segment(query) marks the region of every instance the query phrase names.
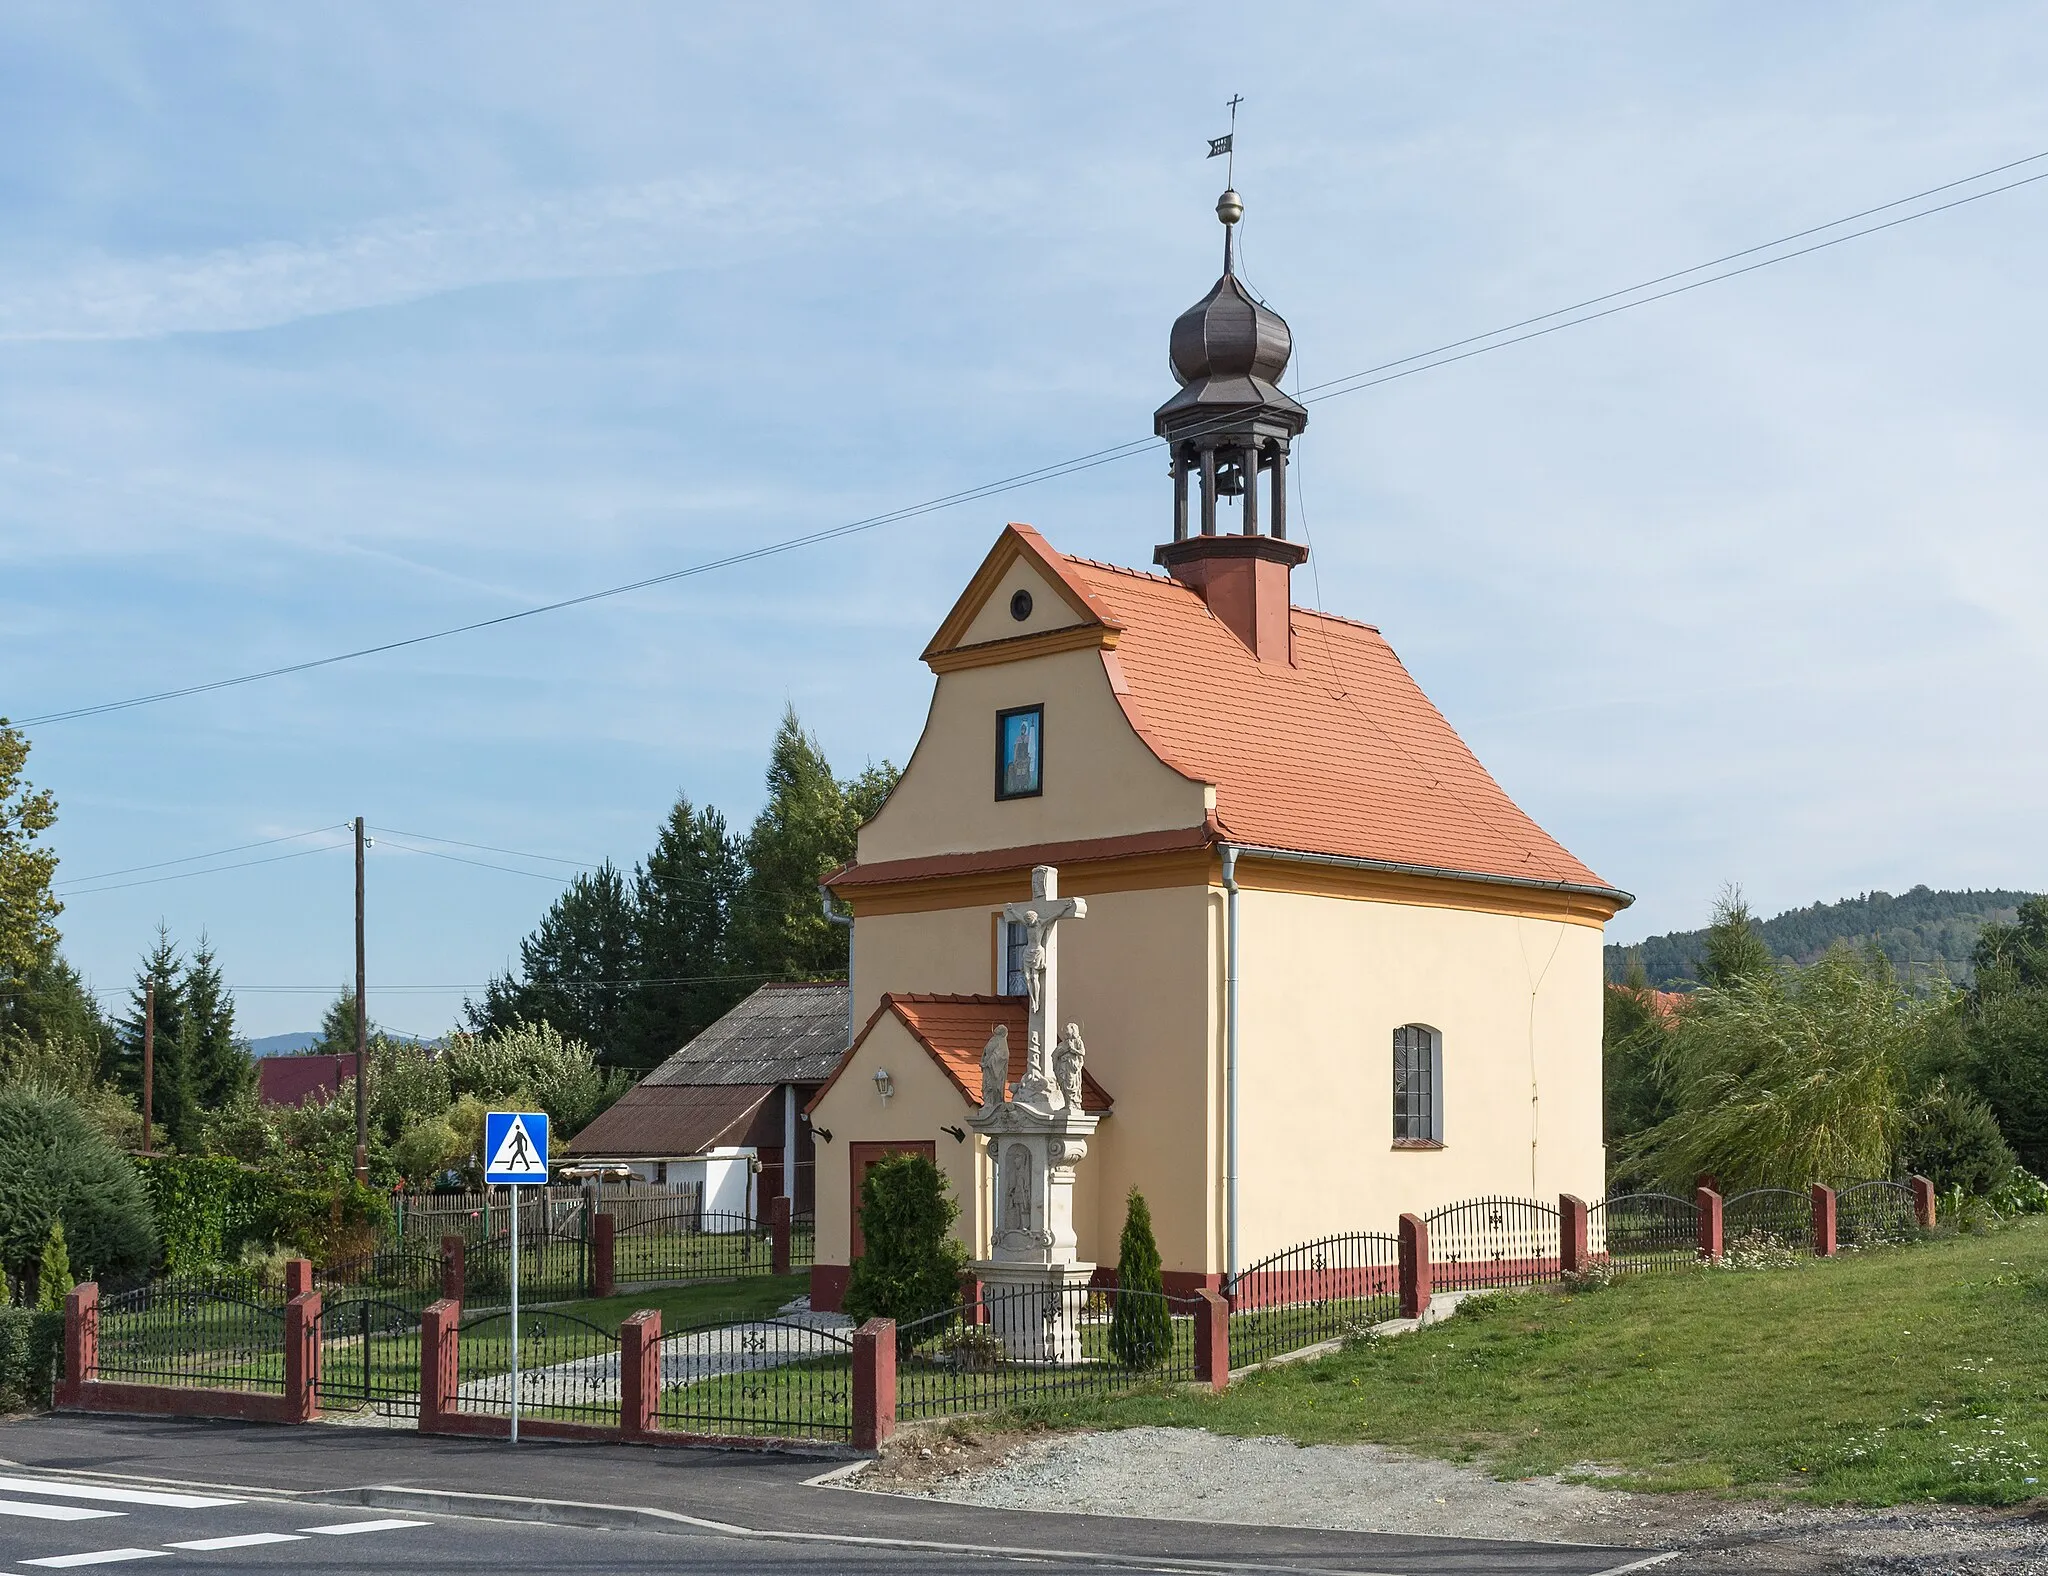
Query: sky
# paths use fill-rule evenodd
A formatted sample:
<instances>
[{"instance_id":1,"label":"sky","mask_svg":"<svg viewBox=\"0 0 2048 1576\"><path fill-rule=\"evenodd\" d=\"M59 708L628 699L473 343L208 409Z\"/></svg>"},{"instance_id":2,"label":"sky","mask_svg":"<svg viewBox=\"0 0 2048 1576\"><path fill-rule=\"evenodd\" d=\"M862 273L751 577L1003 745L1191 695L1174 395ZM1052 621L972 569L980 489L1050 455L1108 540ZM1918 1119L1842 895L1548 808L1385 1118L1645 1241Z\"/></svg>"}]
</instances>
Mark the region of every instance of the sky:
<instances>
[{"instance_id":1,"label":"sky","mask_svg":"<svg viewBox=\"0 0 2048 1576\"><path fill-rule=\"evenodd\" d=\"M1293 387L1372 367L2048 150L2048 35L2033 4L817 6L0 3L0 713L19 719L264 669L491 617L852 522L1150 434L1172 319L1215 279L1222 163L1202 157L1236 92L1246 278L1294 328ZM1296 598L1376 623L1507 791L1605 879L1637 895L1611 940L1698 925L1727 881L1761 912L1916 883L2048 889L2048 571L2046 180L1748 275L1315 405L1294 469L1312 557ZM842 775L911 752L933 684L916 655L1007 520L1030 520L1064 551L1141 566L1171 530L1163 459L1152 450L1047 482L579 608L299 675L32 729L31 779L58 796L65 952L117 1006L160 922L182 947L210 939L251 1036L309 1028L353 971L349 818L367 818L372 1017L435 1033L502 968L576 864L641 859L679 791L744 825L760 806L767 744L791 705ZM319 835L162 870L134 868L309 831Z\"/></svg>"}]
</instances>

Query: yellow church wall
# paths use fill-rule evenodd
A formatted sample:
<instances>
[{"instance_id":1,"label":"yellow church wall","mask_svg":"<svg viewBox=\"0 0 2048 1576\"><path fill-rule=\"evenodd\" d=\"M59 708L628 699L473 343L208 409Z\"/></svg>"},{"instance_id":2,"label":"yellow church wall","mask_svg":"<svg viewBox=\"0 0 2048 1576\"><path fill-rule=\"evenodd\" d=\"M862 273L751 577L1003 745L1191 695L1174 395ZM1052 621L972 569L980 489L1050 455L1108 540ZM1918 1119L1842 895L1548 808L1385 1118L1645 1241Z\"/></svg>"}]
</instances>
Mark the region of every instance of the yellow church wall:
<instances>
[{"instance_id":1,"label":"yellow church wall","mask_svg":"<svg viewBox=\"0 0 2048 1576\"><path fill-rule=\"evenodd\" d=\"M1063 924L1059 944L1060 1018L1080 1024L1092 1073L1117 1104L1097 1129L1077 1179L1075 1231L1083 1259L1113 1262L1128 1187L1141 1186L1151 1207L1165 1270L1199 1274L1214 1268L1220 1229L1214 1182L1218 1168L1216 1020L1221 1005L1212 970L1219 910L1207 886L1183 886L1088 894L1089 916ZM993 994L998 990L994 905L976 905L915 913L870 915L856 920L854 962L856 1013L864 1022L884 993ZM833 1130L836 1140L933 1136L951 1114L915 1130L897 1099L884 1114L873 1091L868 1045L826 1099L847 1113L845 1133L822 1108L814 1120ZM845 1263L847 1177L832 1178L822 1161L818 1176L818 1260ZM865 1096L839 1106L848 1086L864 1086Z\"/></svg>"},{"instance_id":2,"label":"yellow church wall","mask_svg":"<svg viewBox=\"0 0 2048 1576\"><path fill-rule=\"evenodd\" d=\"M833 1142L816 1144L815 1258L820 1264L849 1264L851 1220L851 1145L855 1142L934 1142L933 1156L962 1210L954 1233L972 1255L981 1251L987 1240L986 1195L975 1134L962 1143L940 1130L945 1126L964 1126L971 1109L953 1082L893 1014L879 1021L811 1114L812 1126L833 1132ZM887 1069L895 1091L886 1106L875 1089L874 1072Z\"/></svg>"},{"instance_id":3,"label":"yellow church wall","mask_svg":"<svg viewBox=\"0 0 2048 1576\"><path fill-rule=\"evenodd\" d=\"M1597 924L1253 889L1240 896L1239 1207L1241 1265L1322 1234L1363 1229L1392 1231L1400 1213L1494 1193L1550 1199L1565 1191L1593 1200L1604 1192L1601 1071L1602 933ZM1393 1142L1392 1039L1396 1027L1425 1023L1442 1034L1442 1149L1396 1149ZM1240 886L1269 874L1246 861L1239 869Z\"/></svg>"},{"instance_id":4,"label":"yellow church wall","mask_svg":"<svg viewBox=\"0 0 2048 1576\"><path fill-rule=\"evenodd\" d=\"M960 638L958 645L971 645L1026 636L1079 624L1084 620L1028 558L1020 557L1010 565ZM1009 606L1017 590L1027 591L1032 599L1032 611L1024 621L1015 620Z\"/></svg>"},{"instance_id":5,"label":"yellow church wall","mask_svg":"<svg viewBox=\"0 0 2048 1576\"><path fill-rule=\"evenodd\" d=\"M1111 690L1100 652L1085 648L953 672L939 676L926 726L900 782L879 814L860 833L858 858L864 864L947 853L968 852L1201 826L1207 809L1208 789L1163 765L1133 732ZM1043 793L1036 797L996 800L997 711L1042 703L1044 707Z\"/></svg>"}]
</instances>

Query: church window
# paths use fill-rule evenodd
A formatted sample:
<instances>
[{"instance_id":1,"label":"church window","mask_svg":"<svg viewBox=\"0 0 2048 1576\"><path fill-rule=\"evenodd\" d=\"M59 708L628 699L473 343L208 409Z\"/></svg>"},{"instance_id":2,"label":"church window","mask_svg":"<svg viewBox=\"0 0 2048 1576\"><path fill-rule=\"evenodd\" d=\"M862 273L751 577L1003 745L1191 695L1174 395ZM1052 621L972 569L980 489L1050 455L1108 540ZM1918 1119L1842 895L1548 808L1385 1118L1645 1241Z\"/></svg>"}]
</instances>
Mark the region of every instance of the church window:
<instances>
[{"instance_id":1,"label":"church window","mask_svg":"<svg viewBox=\"0 0 2048 1576\"><path fill-rule=\"evenodd\" d=\"M1033 599L1028 589L1020 589L1015 592L1010 600L1009 609L1014 621L1023 622L1029 618L1033 609Z\"/></svg>"},{"instance_id":2,"label":"church window","mask_svg":"<svg viewBox=\"0 0 2048 1576\"><path fill-rule=\"evenodd\" d=\"M997 714L996 796L998 800L1037 796L1042 792L1043 756L1043 705L1034 705L1001 710Z\"/></svg>"},{"instance_id":3,"label":"church window","mask_svg":"<svg viewBox=\"0 0 2048 1576\"><path fill-rule=\"evenodd\" d=\"M1007 921L1003 923L1003 968L1001 993L1006 996L1023 997L1028 994L1025 972L1025 957L1029 939L1027 926L1023 922Z\"/></svg>"},{"instance_id":4,"label":"church window","mask_svg":"<svg viewBox=\"0 0 2048 1576\"><path fill-rule=\"evenodd\" d=\"M1441 1099L1441 1038L1437 1031L1425 1026L1412 1024L1395 1029L1393 1040L1394 1104L1394 1140L1396 1145L1439 1146L1442 1142Z\"/></svg>"}]
</instances>

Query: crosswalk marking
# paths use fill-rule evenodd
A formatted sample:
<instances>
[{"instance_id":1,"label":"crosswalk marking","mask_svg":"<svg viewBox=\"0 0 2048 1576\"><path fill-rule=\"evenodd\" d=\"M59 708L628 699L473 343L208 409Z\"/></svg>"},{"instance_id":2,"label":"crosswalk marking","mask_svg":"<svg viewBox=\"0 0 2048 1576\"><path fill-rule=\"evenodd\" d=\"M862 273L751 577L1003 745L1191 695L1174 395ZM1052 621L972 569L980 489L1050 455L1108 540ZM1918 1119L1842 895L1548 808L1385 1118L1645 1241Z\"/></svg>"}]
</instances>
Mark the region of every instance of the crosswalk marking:
<instances>
[{"instance_id":1,"label":"crosswalk marking","mask_svg":"<svg viewBox=\"0 0 2048 1576\"><path fill-rule=\"evenodd\" d=\"M0 1491L28 1492L54 1497L183 1509L209 1508L239 1504L241 1500L226 1497L82 1484L69 1481L0 1474Z\"/></svg>"},{"instance_id":2,"label":"crosswalk marking","mask_svg":"<svg viewBox=\"0 0 2048 1576\"><path fill-rule=\"evenodd\" d=\"M68 1568L165 1556L162 1549L118 1548L106 1550L22 1560L22 1564L48 1568Z\"/></svg>"},{"instance_id":3,"label":"crosswalk marking","mask_svg":"<svg viewBox=\"0 0 2048 1576\"><path fill-rule=\"evenodd\" d=\"M23 1501L0 1499L0 1516L11 1516L31 1519L67 1522L121 1516L122 1512L63 1505L48 1505Z\"/></svg>"},{"instance_id":4,"label":"crosswalk marking","mask_svg":"<svg viewBox=\"0 0 2048 1576\"><path fill-rule=\"evenodd\" d=\"M304 1540L302 1535L294 1533L259 1532L246 1534L167 1543L168 1548L190 1551L214 1551L257 1546Z\"/></svg>"},{"instance_id":5,"label":"crosswalk marking","mask_svg":"<svg viewBox=\"0 0 2048 1576\"><path fill-rule=\"evenodd\" d=\"M326 1535L345 1535L375 1531L427 1526L431 1523L414 1520L392 1519L378 1519L356 1522L335 1524L299 1529L306 1533Z\"/></svg>"}]
</instances>

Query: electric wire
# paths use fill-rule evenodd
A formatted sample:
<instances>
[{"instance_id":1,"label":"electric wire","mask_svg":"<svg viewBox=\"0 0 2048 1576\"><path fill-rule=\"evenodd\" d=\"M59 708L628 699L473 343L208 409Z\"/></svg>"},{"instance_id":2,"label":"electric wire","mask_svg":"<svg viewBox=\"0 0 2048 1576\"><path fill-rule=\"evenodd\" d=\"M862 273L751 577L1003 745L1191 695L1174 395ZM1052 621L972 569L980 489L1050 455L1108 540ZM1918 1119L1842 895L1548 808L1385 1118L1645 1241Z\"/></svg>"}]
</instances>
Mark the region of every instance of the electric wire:
<instances>
[{"instance_id":1,"label":"electric wire","mask_svg":"<svg viewBox=\"0 0 2048 1576\"><path fill-rule=\"evenodd\" d=\"M484 630L773 557L1052 480L1159 448L1160 439L1145 437L883 513L805 533L622 584L434 631L221 679L27 717L15 724L25 729L82 719L265 681ZM1321 402L1463 361L1737 277L2048 179L2048 173L2033 175L1820 242L1658 292L1656 286L1753 255L2047 158L2046 150L1704 262L1480 334L1473 335L1311 387L1302 397L1303 404ZM1605 302L1619 302L1594 313L1584 309Z\"/></svg>"},{"instance_id":2,"label":"electric wire","mask_svg":"<svg viewBox=\"0 0 2048 1576\"><path fill-rule=\"evenodd\" d=\"M67 903L78 898L114 891L194 878L307 857L311 855L332 852L349 847L345 842L322 847L300 850L267 858L211 867L207 869L89 888L84 890L64 892L63 897Z\"/></svg>"},{"instance_id":3,"label":"electric wire","mask_svg":"<svg viewBox=\"0 0 2048 1576\"><path fill-rule=\"evenodd\" d=\"M187 864L328 833L338 829L334 827L322 827L200 854L119 869L87 876L71 877L53 884L59 888L111 879L115 877Z\"/></svg>"},{"instance_id":4,"label":"electric wire","mask_svg":"<svg viewBox=\"0 0 2048 1576\"><path fill-rule=\"evenodd\" d=\"M388 827L375 827L370 829L396 837L408 837L422 841L502 854L514 857L567 865L586 870L595 870L599 867L588 862L448 838Z\"/></svg>"}]
</instances>

